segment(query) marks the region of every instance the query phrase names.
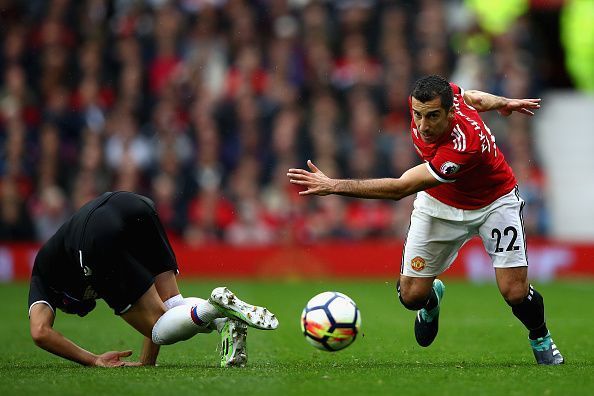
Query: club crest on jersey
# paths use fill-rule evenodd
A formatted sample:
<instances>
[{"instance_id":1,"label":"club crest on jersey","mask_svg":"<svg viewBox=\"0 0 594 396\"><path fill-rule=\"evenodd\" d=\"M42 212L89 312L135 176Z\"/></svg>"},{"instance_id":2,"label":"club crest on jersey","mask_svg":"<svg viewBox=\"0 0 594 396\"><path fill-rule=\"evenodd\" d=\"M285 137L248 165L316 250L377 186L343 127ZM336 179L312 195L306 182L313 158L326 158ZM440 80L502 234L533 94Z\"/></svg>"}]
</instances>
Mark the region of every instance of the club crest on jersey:
<instances>
[{"instance_id":1,"label":"club crest on jersey","mask_svg":"<svg viewBox=\"0 0 594 396\"><path fill-rule=\"evenodd\" d=\"M425 268L426 264L425 260L422 257L418 256L411 260L411 267L416 271L421 271Z\"/></svg>"},{"instance_id":2,"label":"club crest on jersey","mask_svg":"<svg viewBox=\"0 0 594 396\"><path fill-rule=\"evenodd\" d=\"M448 162L443 163L440 168L440 172L445 175L450 175L455 173L460 169L460 165L450 161L446 161Z\"/></svg>"}]
</instances>

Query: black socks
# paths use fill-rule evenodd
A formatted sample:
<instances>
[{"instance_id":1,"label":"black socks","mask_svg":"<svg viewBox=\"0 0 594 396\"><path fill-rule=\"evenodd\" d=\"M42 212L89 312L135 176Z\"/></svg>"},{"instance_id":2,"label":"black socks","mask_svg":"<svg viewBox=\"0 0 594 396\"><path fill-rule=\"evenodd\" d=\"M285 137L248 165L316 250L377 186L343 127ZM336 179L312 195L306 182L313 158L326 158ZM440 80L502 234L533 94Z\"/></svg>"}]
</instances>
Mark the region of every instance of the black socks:
<instances>
[{"instance_id":1,"label":"black socks","mask_svg":"<svg viewBox=\"0 0 594 396\"><path fill-rule=\"evenodd\" d=\"M520 320L529 331L529 338L533 340L547 335L548 331L545 321L544 308L544 302L542 296L534 289L532 285L529 285L529 292L522 302L518 304L512 305L508 303L511 306L513 314Z\"/></svg>"}]
</instances>

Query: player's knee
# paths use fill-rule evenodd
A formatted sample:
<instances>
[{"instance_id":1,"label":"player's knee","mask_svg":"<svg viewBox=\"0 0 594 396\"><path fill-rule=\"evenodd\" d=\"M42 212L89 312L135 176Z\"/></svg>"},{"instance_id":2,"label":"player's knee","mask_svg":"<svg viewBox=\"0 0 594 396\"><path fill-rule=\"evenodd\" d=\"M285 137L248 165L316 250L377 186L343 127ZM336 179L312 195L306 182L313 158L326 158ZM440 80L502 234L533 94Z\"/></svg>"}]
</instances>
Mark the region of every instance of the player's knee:
<instances>
[{"instance_id":1,"label":"player's knee","mask_svg":"<svg viewBox=\"0 0 594 396\"><path fill-rule=\"evenodd\" d=\"M528 289L526 285L522 282L514 282L516 283L511 283L499 288L501 293L501 294L505 300L509 305L513 305L520 304L525 298L528 293Z\"/></svg>"},{"instance_id":2,"label":"player's knee","mask_svg":"<svg viewBox=\"0 0 594 396\"><path fill-rule=\"evenodd\" d=\"M426 304L431 292L431 287L429 283L428 289L424 284L417 282L411 282L410 279L405 279L404 282L398 281L397 284L397 290L400 302L407 309L416 311L423 308Z\"/></svg>"},{"instance_id":3,"label":"player's knee","mask_svg":"<svg viewBox=\"0 0 594 396\"><path fill-rule=\"evenodd\" d=\"M32 327L30 332L33 342L38 346L42 348L49 336L50 331L47 327L43 326L35 326L37 327Z\"/></svg>"},{"instance_id":4,"label":"player's knee","mask_svg":"<svg viewBox=\"0 0 594 396\"><path fill-rule=\"evenodd\" d=\"M422 296L417 293L413 292L411 289L402 287L399 283L397 286L398 294L399 299L402 305L407 309L416 311L424 307L427 301L427 296Z\"/></svg>"}]
</instances>

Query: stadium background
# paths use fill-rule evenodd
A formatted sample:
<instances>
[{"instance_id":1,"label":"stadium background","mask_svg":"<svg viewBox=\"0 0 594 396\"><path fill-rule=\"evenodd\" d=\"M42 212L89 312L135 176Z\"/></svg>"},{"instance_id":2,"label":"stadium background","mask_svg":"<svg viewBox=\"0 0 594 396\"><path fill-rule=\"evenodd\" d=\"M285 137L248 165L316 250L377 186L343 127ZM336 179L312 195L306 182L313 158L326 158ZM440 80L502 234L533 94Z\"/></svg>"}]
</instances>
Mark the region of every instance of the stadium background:
<instances>
[{"instance_id":1,"label":"stadium background","mask_svg":"<svg viewBox=\"0 0 594 396\"><path fill-rule=\"evenodd\" d=\"M587 107L591 97L577 92L593 91L593 8L589 1L504 0L494 8L481 1L281 0L150 0L22 1L0 0L0 148L0 280L26 279L37 248L82 204L108 190L128 190L151 196L173 242L183 275L223 277L394 277L398 271L402 241L408 226L413 197L398 202L348 199L343 197L301 198L285 176L288 167L302 167L309 158L330 175L338 177L396 177L419 161L410 143L406 97L413 81L421 75L434 73L446 76L465 88L483 90L506 97L548 97L537 117L484 115L517 177L527 205L525 223L529 239L532 276L545 281L558 276L593 276L593 227L578 228L590 212L580 212L573 223L567 214L580 206L557 202L556 191L565 190L564 196L591 196L594 184L578 177L584 166L558 166L558 158L572 158L572 152L560 152L555 140L549 140L557 154L547 156L538 122L560 91ZM480 280L492 277L491 267L477 240L467 245L449 274ZM576 195L558 186L554 170L571 175ZM572 128L580 128L593 136L592 125L568 124L574 117L560 121L566 141ZM577 146L592 147L592 137ZM579 233L563 232L562 225Z\"/></svg>"}]
</instances>

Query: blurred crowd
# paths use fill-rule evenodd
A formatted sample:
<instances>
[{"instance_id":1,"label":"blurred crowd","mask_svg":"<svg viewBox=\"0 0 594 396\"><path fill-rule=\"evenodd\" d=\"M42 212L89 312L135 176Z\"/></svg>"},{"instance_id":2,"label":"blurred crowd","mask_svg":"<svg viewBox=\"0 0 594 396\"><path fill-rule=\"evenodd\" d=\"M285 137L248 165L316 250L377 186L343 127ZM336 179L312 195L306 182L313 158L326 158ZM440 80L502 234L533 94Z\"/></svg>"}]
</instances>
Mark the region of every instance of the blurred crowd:
<instances>
[{"instance_id":1,"label":"blurred crowd","mask_svg":"<svg viewBox=\"0 0 594 396\"><path fill-rule=\"evenodd\" d=\"M331 239L403 238L408 227L413 197L401 201L359 200L333 196L318 198L300 197L285 175L289 167L303 167L309 158L329 176L358 178L397 177L419 161L410 142L407 97L413 80L425 74L441 74L462 86L512 97L534 97L543 84L534 73L529 21L520 17L504 35L492 36L481 29L462 1L302 0L151 0L0 0L0 240L46 240L81 205L105 191L128 190L151 196L170 236L193 245L223 243L252 246L269 244L310 243ZM531 124L528 117L484 115L517 176L527 204L526 229L533 235L547 235L547 217L543 193L546 184L533 149Z\"/></svg>"}]
</instances>

